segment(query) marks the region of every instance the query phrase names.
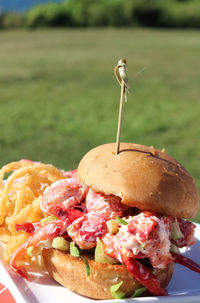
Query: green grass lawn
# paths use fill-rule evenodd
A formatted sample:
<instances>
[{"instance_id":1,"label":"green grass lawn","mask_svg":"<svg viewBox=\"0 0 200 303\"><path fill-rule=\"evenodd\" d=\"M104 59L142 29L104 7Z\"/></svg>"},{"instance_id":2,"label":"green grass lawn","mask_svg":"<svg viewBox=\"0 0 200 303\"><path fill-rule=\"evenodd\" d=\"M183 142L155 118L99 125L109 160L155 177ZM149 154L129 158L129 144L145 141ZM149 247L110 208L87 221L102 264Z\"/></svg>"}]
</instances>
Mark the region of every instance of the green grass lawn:
<instances>
[{"instance_id":1,"label":"green grass lawn","mask_svg":"<svg viewBox=\"0 0 200 303\"><path fill-rule=\"evenodd\" d=\"M125 106L121 140L153 145L158 148L165 147L168 152L183 164L196 179L197 184L200 189L200 97L200 31L170 31L134 29L100 29L78 30L59 29L55 30L25 31L21 30L7 31L0 32L0 165L22 158L28 158L54 164L60 168L71 169L75 168L83 154L94 146L115 140L116 133L120 88L113 74L113 68L121 57L127 58L128 64L128 75L131 86L131 92L128 97L128 102ZM200 221L200 213L196 220Z\"/></svg>"}]
</instances>

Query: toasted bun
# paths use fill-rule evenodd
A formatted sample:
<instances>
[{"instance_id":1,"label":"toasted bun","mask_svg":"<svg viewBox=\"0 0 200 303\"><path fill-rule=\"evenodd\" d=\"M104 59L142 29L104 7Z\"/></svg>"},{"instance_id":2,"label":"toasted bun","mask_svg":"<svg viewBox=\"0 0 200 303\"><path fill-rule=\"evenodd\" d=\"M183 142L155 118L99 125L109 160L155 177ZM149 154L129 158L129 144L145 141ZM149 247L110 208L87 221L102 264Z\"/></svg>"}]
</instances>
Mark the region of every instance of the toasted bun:
<instances>
[{"instance_id":1,"label":"toasted bun","mask_svg":"<svg viewBox=\"0 0 200 303\"><path fill-rule=\"evenodd\" d=\"M164 151L160 151L152 147L129 143L120 143L120 153L115 155L115 143L111 143L96 147L87 153L82 159L78 167L78 175L82 183L90 187L95 191L118 196L121 198L123 203L131 207L136 207L142 210L154 211L166 215L183 218L191 218L195 216L198 210L199 204L198 192L193 179L180 163L170 156Z\"/></svg>"},{"instance_id":2,"label":"toasted bun","mask_svg":"<svg viewBox=\"0 0 200 303\"><path fill-rule=\"evenodd\" d=\"M120 288L120 291L122 291L128 296L132 295L134 291L142 286L127 270L125 265L115 265L98 263L93 260L90 255L83 255L88 261L90 268L90 275L87 277L84 260L71 256L71 255L52 248L53 249L43 249L43 254L45 266L51 277L64 286L73 291L84 296L96 299L112 299L110 291L111 286L122 281L124 282ZM161 287L167 287L173 273L174 266L172 262L166 269L157 270L157 276L161 283Z\"/></svg>"}]
</instances>

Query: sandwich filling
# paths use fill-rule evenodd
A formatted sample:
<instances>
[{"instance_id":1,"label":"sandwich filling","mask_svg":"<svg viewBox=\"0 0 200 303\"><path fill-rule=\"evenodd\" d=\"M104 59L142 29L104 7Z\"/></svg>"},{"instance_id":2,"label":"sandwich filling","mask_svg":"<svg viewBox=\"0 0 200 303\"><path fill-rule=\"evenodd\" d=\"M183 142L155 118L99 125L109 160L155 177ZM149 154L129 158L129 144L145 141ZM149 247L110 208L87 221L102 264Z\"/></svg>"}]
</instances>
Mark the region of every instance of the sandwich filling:
<instances>
[{"instance_id":1,"label":"sandwich filling","mask_svg":"<svg viewBox=\"0 0 200 303\"><path fill-rule=\"evenodd\" d=\"M113 259L118 263L125 264L129 272L154 295L163 295L167 293L160 285L159 281L156 277L156 269L164 269L172 262L176 262L188 267L191 269L200 273L200 266L185 257L181 256L178 248L191 246L195 243L194 232L195 226L192 222L181 219L178 219L147 211L142 211L135 208L129 208L121 203L121 199L113 195L107 195L96 192L80 183L76 171L70 171L65 174L66 178L53 183L45 189L41 203L41 209L48 217L42 221L34 223L26 222L15 227L17 231L22 230L30 234L27 240L13 255L10 263L13 270L22 276L27 277L26 269L19 265L20 256L27 254L34 250L52 247L52 241L58 237L62 237L66 240L74 243L82 250L94 250L99 240L100 240L105 254Z\"/></svg>"}]
</instances>

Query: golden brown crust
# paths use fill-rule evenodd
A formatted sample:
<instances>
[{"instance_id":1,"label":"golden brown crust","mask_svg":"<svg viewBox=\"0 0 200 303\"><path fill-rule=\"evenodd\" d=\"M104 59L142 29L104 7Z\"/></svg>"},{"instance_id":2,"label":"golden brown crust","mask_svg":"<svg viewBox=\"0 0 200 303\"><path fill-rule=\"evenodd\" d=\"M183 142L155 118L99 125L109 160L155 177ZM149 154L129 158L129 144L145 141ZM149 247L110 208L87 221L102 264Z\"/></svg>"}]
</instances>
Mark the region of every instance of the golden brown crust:
<instances>
[{"instance_id":1,"label":"golden brown crust","mask_svg":"<svg viewBox=\"0 0 200 303\"><path fill-rule=\"evenodd\" d=\"M174 217L191 218L195 216L198 210L199 204L198 192L193 179L180 163L170 156L164 151L160 151L154 148L131 143L121 143L119 155L115 155L115 143L109 143L95 148L88 152L82 159L78 167L78 174L81 182L98 192L102 192L106 194L112 194L121 197L123 203L129 206L136 207L142 210L148 210L157 212Z\"/></svg>"},{"instance_id":2,"label":"golden brown crust","mask_svg":"<svg viewBox=\"0 0 200 303\"><path fill-rule=\"evenodd\" d=\"M122 281L124 282L120 288L120 291L122 291L128 296L132 295L135 289L142 287L140 283L136 280L133 277L126 269L125 265L115 265L98 263L93 260L90 255L83 255L88 261L90 268L90 276L87 276L84 262L81 258L76 258L67 253L64 253L58 250L52 248L50 249L43 250L43 254L45 266L51 277L64 286L73 291L84 296L96 299L112 299L110 292L110 287ZM173 273L174 266L172 262L166 269L157 270L157 278L161 281L161 287L167 287Z\"/></svg>"}]
</instances>

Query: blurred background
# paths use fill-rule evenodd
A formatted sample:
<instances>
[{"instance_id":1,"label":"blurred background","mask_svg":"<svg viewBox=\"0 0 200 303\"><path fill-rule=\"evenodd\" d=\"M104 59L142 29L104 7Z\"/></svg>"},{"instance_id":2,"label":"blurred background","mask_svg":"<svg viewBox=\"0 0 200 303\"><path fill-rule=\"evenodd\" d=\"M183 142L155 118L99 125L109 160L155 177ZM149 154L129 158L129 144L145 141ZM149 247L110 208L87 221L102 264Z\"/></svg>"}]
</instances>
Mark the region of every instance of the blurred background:
<instances>
[{"instance_id":1,"label":"blurred background","mask_svg":"<svg viewBox=\"0 0 200 303\"><path fill-rule=\"evenodd\" d=\"M115 141L118 115L120 88L114 76L113 69L119 59L126 57L128 64L128 76L131 87L127 105L125 103L121 140L140 143L166 149L168 153L182 163L196 180L197 185L200 189L200 59L200 0L70 0L66 1L24 0L0 0L0 165L23 158L51 163L60 168L66 169L74 169L83 155L91 148L108 142ZM194 219L200 222L200 214Z\"/></svg>"}]
</instances>

